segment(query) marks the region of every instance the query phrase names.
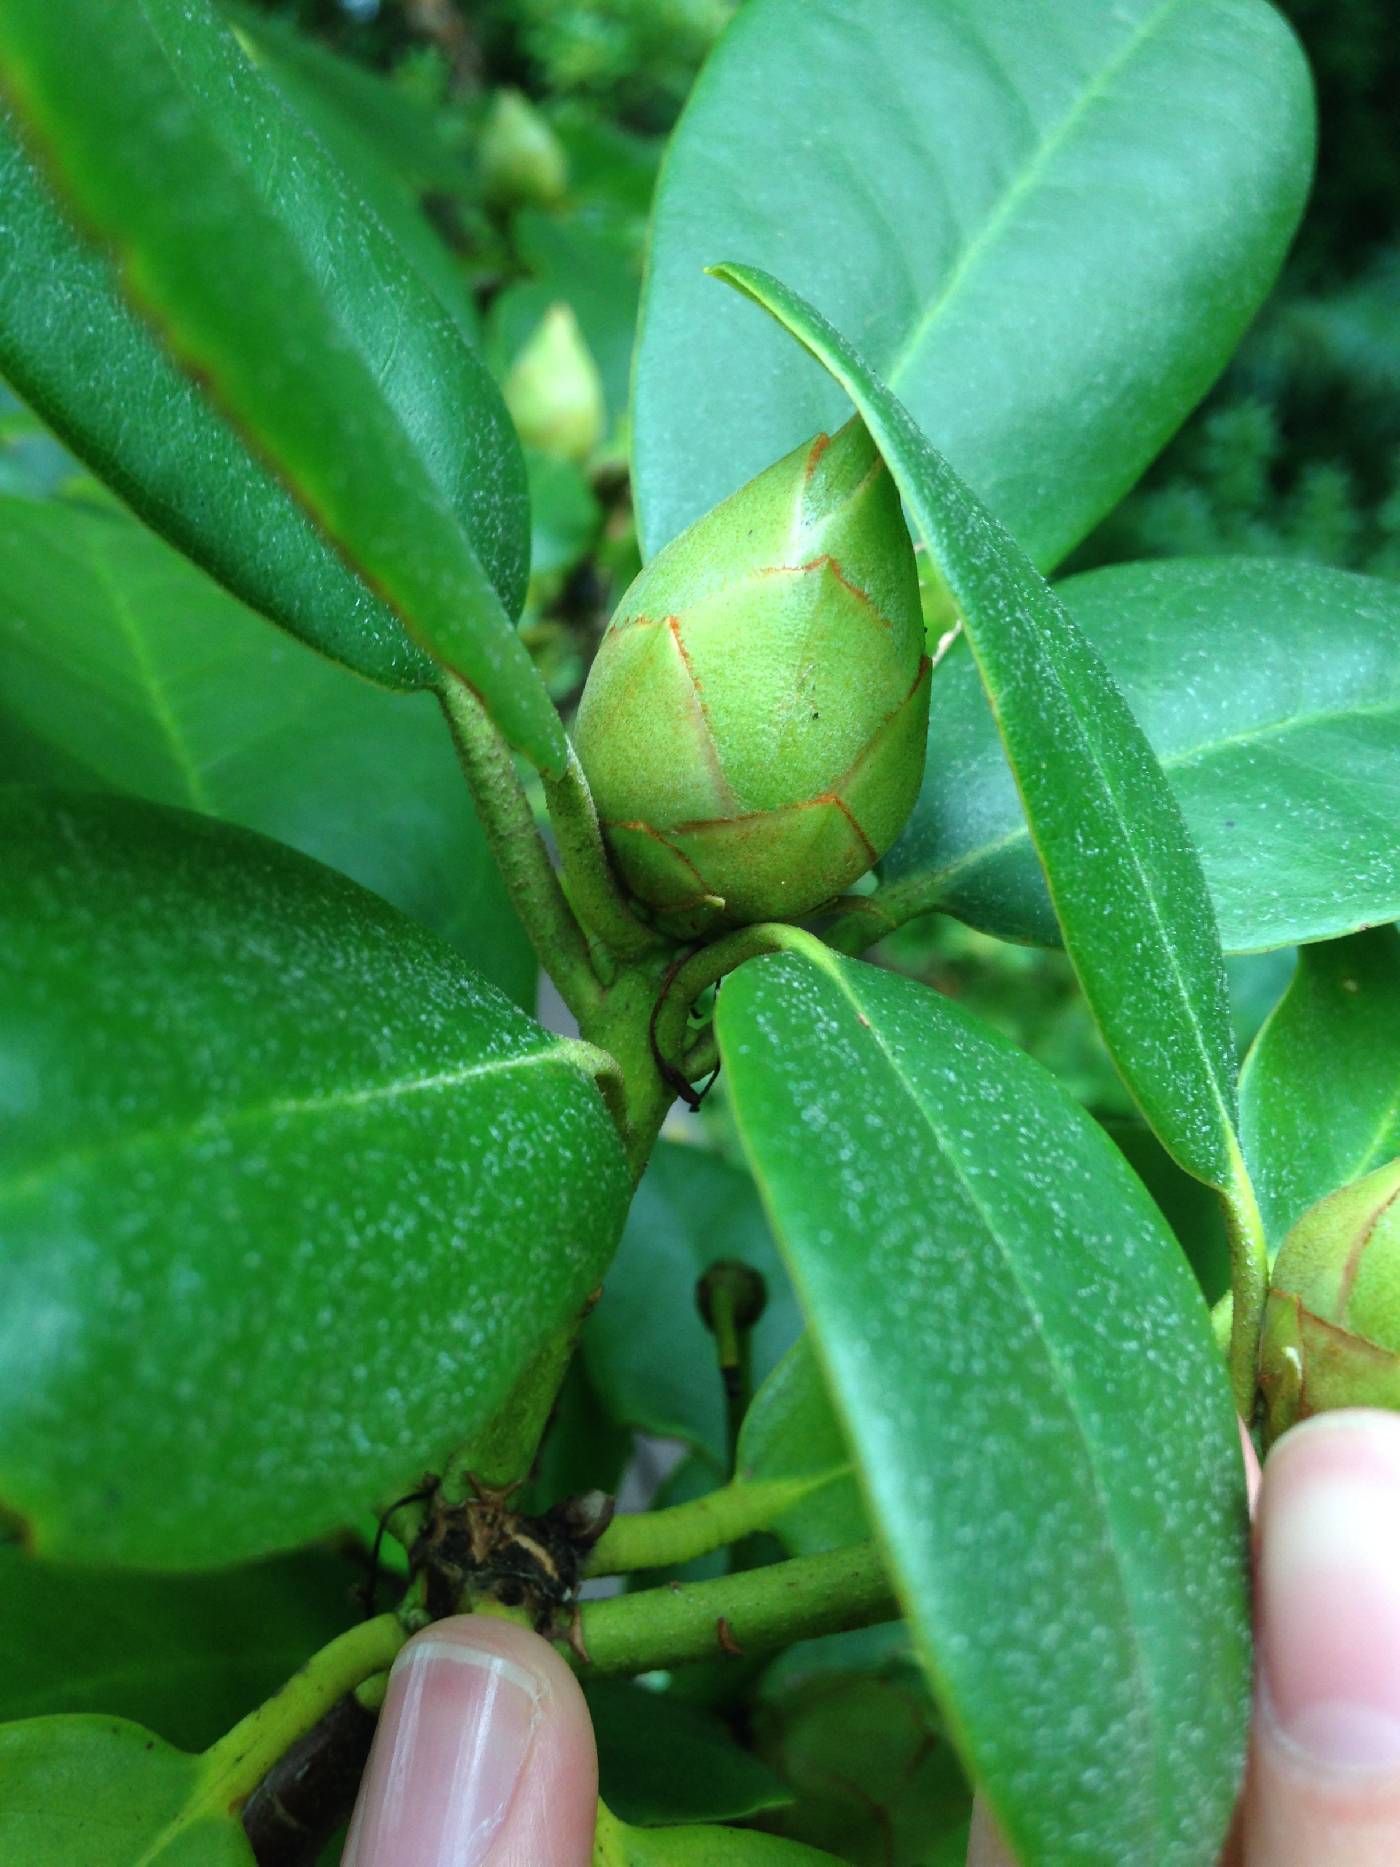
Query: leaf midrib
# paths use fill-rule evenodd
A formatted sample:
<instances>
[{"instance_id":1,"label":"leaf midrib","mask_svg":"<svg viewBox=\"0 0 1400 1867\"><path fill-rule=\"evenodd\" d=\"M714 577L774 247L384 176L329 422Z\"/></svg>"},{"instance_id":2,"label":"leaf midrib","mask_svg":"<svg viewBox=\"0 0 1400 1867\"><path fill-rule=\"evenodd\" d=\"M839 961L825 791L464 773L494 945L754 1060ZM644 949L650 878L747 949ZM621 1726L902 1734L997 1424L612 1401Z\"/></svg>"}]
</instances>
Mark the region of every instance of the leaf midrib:
<instances>
[{"instance_id":1,"label":"leaf midrib","mask_svg":"<svg viewBox=\"0 0 1400 1867\"><path fill-rule=\"evenodd\" d=\"M0 1205L30 1196L55 1178L167 1143L174 1150L210 1138L291 1117L314 1116L397 1101L410 1096L460 1088L483 1077L524 1068L554 1065L577 1070L567 1055L556 1046L512 1057L490 1059L455 1070L405 1078L352 1090L339 1090L320 1096L280 1098L201 1116L191 1121L137 1130L88 1147L65 1150L6 1184L0 1182Z\"/></svg>"},{"instance_id":2,"label":"leaf midrib","mask_svg":"<svg viewBox=\"0 0 1400 1867\"><path fill-rule=\"evenodd\" d=\"M971 240L965 245L944 282L890 358L887 367L877 372L892 390L896 389L964 282L1009 225L1021 202L1036 189L1043 173L1087 112L1181 4L1181 0L1161 0L1161 4L1147 17L1077 95L1069 110L1040 142L1004 190Z\"/></svg>"}]
</instances>

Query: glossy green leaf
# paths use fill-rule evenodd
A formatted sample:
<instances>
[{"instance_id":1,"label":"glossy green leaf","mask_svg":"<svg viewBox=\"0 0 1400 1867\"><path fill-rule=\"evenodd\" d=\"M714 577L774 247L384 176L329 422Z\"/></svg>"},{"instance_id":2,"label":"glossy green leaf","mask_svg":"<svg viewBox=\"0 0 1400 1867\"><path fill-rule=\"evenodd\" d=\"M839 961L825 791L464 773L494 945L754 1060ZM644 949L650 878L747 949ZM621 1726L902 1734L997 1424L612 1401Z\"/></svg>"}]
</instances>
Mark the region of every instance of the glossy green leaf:
<instances>
[{"instance_id":1,"label":"glossy green leaf","mask_svg":"<svg viewBox=\"0 0 1400 1867\"><path fill-rule=\"evenodd\" d=\"M1344 940L1302 948L1293 980L1251 1049L1241 1079L1242 1136L1271 1245L1277 1246L1294 1223L1317 1200L1400 1155L1400 931L1386 925Z\"/></svg>"},{"instance_id":2,"label":"glossy green leaf","mask_svg":"<svg viewBox=\"0 0 1400 1867\"><path fill-rule=\"evenodd\" d=\"M1235 1072L1225 973L1217 929L1199 858L1151 748L1102 661L1020 549L926 439L900 403L843 338L789 288L749 268L724 266L718 274L755 299L821 360L854 401L885 459L957 605L1046 876L1066 946L1110 1055L1166 1150L1189 1172L1217 1188L1238 1187L1243 1169L1235 1134Z\"/></svg>"},{"instance_id":3,"label":"glossy green leaf","mask_svg":"<svg viewBox=\"0 0 1400 1867\"><path fill-rule=\"evenodd\" d=\"M41 1554L152 1568L217 1566L311 1539L414 1480L492 1416L523 1361L597 1283L620 1229L628 1191L622 1152L583 1053L546 1033L467 971L452 950L346 879L251 833L121 798L53 798L21 789L0 798L0 939L8 958L0 988L0 1494Z\"/></svg>"},{"instance_id":4,"label":"glossy green leaf","mask_svg":"<svg viewBox=\"0 0 1400 1867\"><path fill-rule=\"evenodd\" d=\"M1161 1216L1106 1135L1039 1065L936 993L887 973L812 947L751 962L726 982L716 1016L735 1118L790 1267L884 1540L924 1669L958 1751L1021 1857L1069 1867L1196 1867L1215 1858L1239 1787L1249 1694L1244 1486L1234 1414L1202 1298Z\"/></svg>"},{"instance_id":5,"label":"glossy green leaf","mask_svg":"<svg viewBox=\"0 0 1400 1867\"><path fill-rule=\"evenodd\" d=\"M262 622L153 534L124 515L0 498L0 777L115 789L208 814L264 832L346 872L459 946L479 973L527 1008L534 1005L537 965L487 849L443 722L432 700L381 692Z\"/></svg>"},{"instance_id":6,"label":"glossy green leaf","mask_svg":"<svg viewBox=\"0 0 1400 1867\"><path fill-rule=\"evenodd\" d=\"M744 1421L739 1440L736 1477L742 1482L803 1481L794 1503L774 1519L770 1527L793 1556L862 1542L872 1534L860 1493L849 1444L829 1398L822 1369L809 1337L803 1337L776 1367L755 1396Z\"/></svg>"},{"instance_id":7,"label":"glossy green leaf","mask_svg":"<svg viewBox=\"0 0 1400 1867\"><path fill-rule=\"evenodd\" d=\"M363 1580L363 1567L325 1551L308 1552L200 1576L154 1576L41 1562L13 1546L0 1550L0 1609L5 1665L0 1681L0 1718L9 1720L61 1713L95 1713L133 1720L186 1750L204 1749L281 1686L309 1656L362 1615L351 1590Z\"/></svg>"},{"instance_id":8,"label":"glossy green leaf","mask_svg":"<svg viewBox=\"0 0 1400 1867\"><path fill-rule=\"evenodd\" d=\"M431 660L413 645L384 603L367 587L128 308L111 265L100 253L77 239L0 108L0 202L5 238L0 248L0 365L14 385L100 477L117 488L139 514L259 611L381 684L410 688L425 685L433 676ZM512 560L491 563L512 598L524 590L524 553L516 540ZM389 354L388 306L380 306L380 352ZM303 144L298 175L305 178L309 148Z\"/></svg>"},{"instance_id":9,"label":"glossy green leaf","mask_svg":"<svg viewBox=\"0 0 1400 1867\"><path fill-rule=\"evenodd\" d=\"M752 1335L754 1380L759 1383L798 1336L802 1322L750 1176L703 1149L663 1141L656 1148L635 1198L600 1302L583 1329L582 1352L593 1380L614 1417L655 1435L682 1439L722 1466L726 1457L725 1405L715 1348L696 1307L696 1280L717 1259L734 1258L758 1270L767 1284L768 1304Z\"/></svg>"},{"instance_id":10,"label":"glossy green leaf","mask_svg":"<svg viewBox=\"0 0 1400 1867\"><path fill-rule=\"evenodd\" d=\"M99 25L81 0L17 0L0 19L0 86L63 196L116 260L122 290L210 399L416 640L479 689L509 739L543 767L563 763L563 730L485 566L491 566L514 610L520 594L524 524L521 463L495 388L457 326L364 206L346 191L334 164L247 59L207 5L151 0ZM145 511L160 519L166 503L142 471L154 450L177 477L207 420L168 436L161 422L167 382L139 366L151 352L126 330L119 429L76 413L90 386L72 367L24 366L29 347L52 346L53 307L40 339L33 305L11 314L6 366L19 387ZM304 609L298 631L367 674L421 685L432 676L420 661L404 663L402 629L384 633L342 610L318 621ZM265 599L230 570L228 545L201 549L202 528L177 514L164 516L172 536L262 608ZM33 177L20 188L41 228L19 269L25 276L62 233ZM247 475L233 474L202 524L242 538L255 520L238 522ZM89 293L111 273L80 264ZM75 319L72 302L60 300L63 328Z\"/></svg>"},{"instance_id":11,"label":"glossy green leaf","mask_svg":"<svg viewBox=\"0 0 1400 1867\"><path fill-rule=\"evenodd\" d=\"M845 420L842 396L743 304L715 304L701 269L726 256L778 273L851 339L1039 566L1051 566L1119 500L1219 373L1274 278L1301 209L1311 166L1312 118L1307 68L1286 26L1264 0L838 0L747 0L702 74L671 144L659 187L638 351L634 462L644 540L650 552L802 439Z\"/></svg>"},{"instance_id":12,"label":"glossy green leaf","mask_svg":"<svg viewBox=\"0 0 1400 1867\"><path fill-rule=\"evenodd\" d=\"M600 1792L610 1808L624 1821L654 1826L741 1820L788 1804L792 1797L771 1769L741 1747L720 1719L662 1692L618 1681L599 1681L586 1689L599 1754Z\"/></svg>"},{"instance_id":13,"label":"glossy green leaf","mask_svg":"<svg viewBox=\"0 0 1400 1867\"><path fill-rule=\"evenodd\" d=\"M173 1749L138 1725L105 1717L48 1717L0 1727L0 1859L29 1867L182 1867L254 1867L254 1856L237 1815L208 1801L209 1770L204 1760Z\"/></svg>"},{"instance_id":14,"label":"glossy green leaf","mask_svg":"<svg viewBox=\"0 0 1400 1867\"><path fill-rule=\"evenodd\" d=\"M411 105L385 79L336 57L297 30L277 29L284 23L271 18L251 27L240 19L238 39L295 113L307 122L343 174L346 187L361 197L468 342L478 341L479 322L464 269L423 212L416 194L387 149L367 134L357 103L387 91L390 102L380 106L398 129L415 118ZM420 136L430 137L427 125L419 125ZM441 166L448 167L444 149Z\"/></svg>"},{"instance_id":15,"label":"glossy green leaf","mask_svg":"<svg viewBox=\"0 0 1400 1867\"><path fill-rule=\"evenodd\" d=\"M1158 756L1200 854L1226 951L1238 953L1330 937L1400 913L1400 594L1392 583L1298 562L1227 558L1127 564L1069 579L1057 591L1086 640L1098 651ZM935 673L925 785L910 822L882 864L891 912L899 916L937 906L1001 937L1050 945L1060 937L1024 818L966 642L946 653Z\"/></svg>"},{"instance_id":16,"label":"glossy green leaf","mask_svg":"<svg viewBox=\"0 0 1400 1867\"><path fill-rule=\"evenodd\" d=\"M470 151L463 146L460 105L438 106L400 74L381 71L359 57L338 54L297 24L293 15L264 8L254 0L219 0L220 11L233 21L240 40L255 47L254 56L274 63L278 73L293 72L299 97L315 92L317 110L333 113L382 159L415 196L434 194L447 197L480 194Z\"/></svg>"}]
</instances>

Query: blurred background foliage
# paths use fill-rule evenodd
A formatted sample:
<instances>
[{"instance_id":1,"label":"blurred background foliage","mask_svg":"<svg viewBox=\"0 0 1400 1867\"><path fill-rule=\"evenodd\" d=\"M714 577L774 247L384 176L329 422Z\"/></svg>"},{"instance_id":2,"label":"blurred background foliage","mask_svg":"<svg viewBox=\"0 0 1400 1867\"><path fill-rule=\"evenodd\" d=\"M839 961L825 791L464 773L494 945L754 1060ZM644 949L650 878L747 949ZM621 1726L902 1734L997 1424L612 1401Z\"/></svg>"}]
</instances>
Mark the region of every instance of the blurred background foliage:
<instances>
[{"instance_id":1,"label":"blurred background foliage","mask_svg":"<svg viewBox=\"0 0 1400 1867\"><path fill-rule=\"evenodd\" d=\"M708 50L742 0L219 0L246 45L331 148L349 139L361 182L404 237L429 240L468 281L484 348L524 441L533 501L533 574L522 628L561 707L572 707L609 614L639 565L626 470L629 373L649 207L666 135ZM1285 272L1228 372L1140 484L1077 551L1070 570L1137 557L1235 552L1293 556L1400 579L1400 166L1394 161L1394 101L1400 92L1395 0L1282 0L1316 71L1322 129L1316 194ZM690 1670L676 1715L717 1719L710 1733L673 1734L673 1760L692 1757L716 1818L750 1816L870 1867L924 1867L962 1860L968 1793L903 1650L876 1653L847 1639L778 1662L746 1697L718 1666ZM1211 1298L1225 1286L1225 1248L1213 1201L1172 1166L1133 1111L1092 1028L1064 955L1003 945L937 915L905 927L871 956L958 998L1040 1058L1106 1124L1171 1219ZM720 1084L699 1115L673 1118L671 1146L637 1209L612 1282L633 1303L654 1364L693 1367L692 1260L727 1245L763 1265L779 1309L791 1304L763 1232L753 1192L728 1184L740 1166ZM678 1431L650 1389L630 1403L608 1369L609 1342L600 1322L567 1388L536 1479L540 1499L631 1475L634 1504L656 1483L714 1482L713 1455L695 1436L669 1481L654 1436ZM0 493L116 509L116 504L0 385ZM1287 982L1294 956L1278 953L1229 962L1238 1039L1245 1046ZM604 1791L624 1807L641 1792L628 1753L628 1717L651 1730L658 1707L625 1692L605 1733ZM749 1229L732 1224L735 1199L754 1206ZM639 1465L633 1433L649 1435Z\"/></svg>"}]
</instances>

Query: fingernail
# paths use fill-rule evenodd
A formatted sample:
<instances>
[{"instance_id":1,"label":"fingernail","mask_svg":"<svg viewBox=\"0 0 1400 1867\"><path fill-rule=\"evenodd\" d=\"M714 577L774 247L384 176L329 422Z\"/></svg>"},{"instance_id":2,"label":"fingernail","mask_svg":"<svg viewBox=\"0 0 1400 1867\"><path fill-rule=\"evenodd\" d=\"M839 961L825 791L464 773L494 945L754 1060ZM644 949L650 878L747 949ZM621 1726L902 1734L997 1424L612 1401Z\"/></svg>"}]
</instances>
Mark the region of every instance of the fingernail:
<instances>
[{"instance_id":1,"label":"fingernail","mask_svg":"<svg viewBox=\"0 0 1400 1867\"><path fill-rule=\"evenodd\" d=\"M426 1634L406 1645L394 1666L341 1867L474 1867L484 1860L508 1812L526 1760L544 1692L543 1683L515 1661L460 1639Z\"/></svg>"},{"instance_id":2,"label":"fingernail","mask_svg":"<svg viewBox=\"0 0 1400 1867\"><path fill-rule=\"evenodd\" d=\"M1320 1415L1282 1441L1265 1472L1260 1565L1260 1651L1270 1715L1285 1737L1317 1763L1334 1768L1384 1770L1400 1763L1400 1418L1361 1411Z\"/></svg>"}]
</instances>

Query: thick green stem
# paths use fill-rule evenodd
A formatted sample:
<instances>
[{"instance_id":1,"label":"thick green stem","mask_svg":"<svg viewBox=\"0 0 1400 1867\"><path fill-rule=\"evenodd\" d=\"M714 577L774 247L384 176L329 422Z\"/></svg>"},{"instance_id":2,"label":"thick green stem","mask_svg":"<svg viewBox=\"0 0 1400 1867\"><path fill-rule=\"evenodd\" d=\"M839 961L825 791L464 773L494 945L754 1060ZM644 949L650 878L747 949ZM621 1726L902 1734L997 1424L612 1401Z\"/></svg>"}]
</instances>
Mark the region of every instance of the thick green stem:
<instances>
[{"instance_id":1,"label":"thick green stem","mask_svg":"<svg viewBox=\"0 0 1400 1867\"><path fill-rule=\"evenodd\" d=\"M443 1473L442 1492L448 1503L459 1503L479 1488L507 1489L528 1478L571 1360L584 1319L592 1305L592 1299L565 1326L551 1335L519 1374L508 1397L482 1432L453 1453Z\"/></svg>"},{"instance_id":2,"label":"thick green stem","mask_svg":"<svg viewBox=\"0 0 1400 1867\"><path fill-rule=\"evenodd\" d=\"M653 1012L664 983L667 961L663 952L627 964L580 1023L586 1038L606 1051L619 1065L622 1093L618 1125L635 1179L639 1180L676 1091L663 1077L651 1040Z\"/></svg>"},{"instance_id":3,"label":"thick green stem","mask_svg":"<svg viewBox=\"0 0 1400 1867\"><path fill-rule=\"evenodd\" d=\"M312 1656L280 1691L238 1723L205 1754L203 1799L211 1806L226 1809L244 1802L271 1767L342 1699L365 1680L387 1669L407 1637L396 1615L386 1613L352 1628Z\"/></svg>"},{"instance_id":4,"label":"thick green stem","mask_svg":"<svg viewBox=\"0 0 1400 1867\"><path fill-rule=\"evenodd\" d=\"M1222 1192L1232 1271L1232 1302L1228 1365L1237 1411L1247 1424L1252 1417L1255 1404L1259 1347L1270 1273L1267 1243L1255 1194L1243 1160L1236 1147L1236 1173L1231 1185Z\"/></svg>"},{"instance_id":5,"label":"thick green stem","mask_svg":"<svg viewBox=\"0 0 1400 1867\"><path fill-rule=\"evenodd\" d=\"M592 1552L586 1569L590 1577L678 1567L774 1524L803 1497L830 1481L825 1473L819 1476L732 1483L699 1498L657 1511L626 1515L615 1519Z\"/></svg>"},{"instance_id":6,"label":"thick green stem","mask_svg":"<svg viewBox=\"0 0 1400 1867\"><path fill-rule=\"evenodd\" d=\"M569 891L579 916L611 953L623 959L635 958L666 946L666 940L636 917L616 883L602 837L589 786L572 745L563 777L542 781Z\"/></svg>"},{"instance_id":7,"label":"thick green stem","mask_svg":"<svg viewBox=\"0 0 1400 1867\"><path fill-rule=\"evenodd\" d=\"M823 937L833 949L848 956L858 956L894 930L900 923L888 917L879 901L878 890L876 895L845 903L846 911L825 928Z\"/></svg>"},{"instance_id":8,"label":"thick green stem","mask_svg":"<svg viewBox=\"0 0 1400 1867\"><path fill-rule=\"evenodd\" d=\"M538 829L511 754L476 694L464 682L445 676L439 696L495 862L538 957L580 1025L601 1000L601 990L586 937L566 899Z\"/></svg>"},{"instance_id":9,"label":"thick green stem","mask_svg":"<svg viewBox=\"0 0 1400 1867\"><path fill-rule=\"evenodd\" d=\"M698 1054L708 1032L687 1050L684 1038L689 1011L701 994L747 960L787 948L802 950L805 946L821 944L812 936L786 923L770 922L743 927L700 948L675 968L659 1003L653 1027L656 1044L664 1056L689 1067L691 1057Z\"/></svg>"},{"instance_id":10,"label":"thick green stem","mask_svg":"<svg viewBox=\"0 0 1400 1867\"><path fill-rule=\"evenodd\" d=\"M721 1656L764 1652L805 1639L898 1618L900 1609L874 1543L866 1543L699 1583L679 1584L582 1604L579 1629L588 1658L585 1675L633 1674Z\"/></svg>"},{"instance_id":11,"label":"thick green stem","mask_svg":"<svg viewBox=\"0 0 1400 1867\"><path fill-rule=\"evenodd\" d=\"M910 920L933 909L937 904L924 899L928 885L924 878L877 888L868 896L846 898L840 905L847 910L823 929L823 939L832 949L849 956L857 956Z\"/></svg>"}]
</instances>

